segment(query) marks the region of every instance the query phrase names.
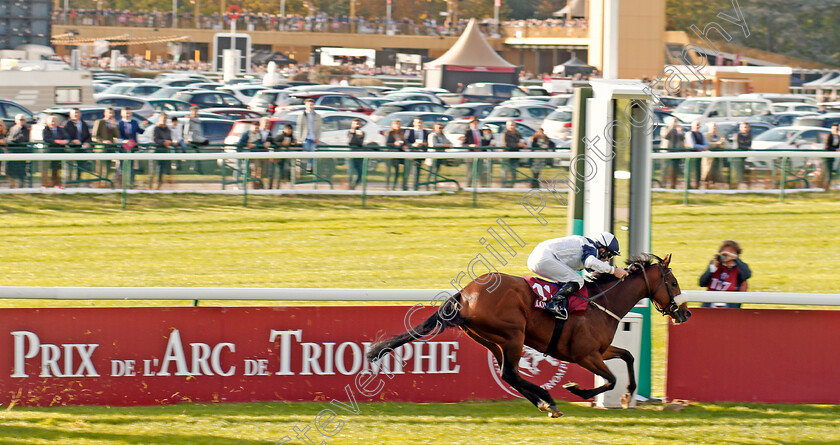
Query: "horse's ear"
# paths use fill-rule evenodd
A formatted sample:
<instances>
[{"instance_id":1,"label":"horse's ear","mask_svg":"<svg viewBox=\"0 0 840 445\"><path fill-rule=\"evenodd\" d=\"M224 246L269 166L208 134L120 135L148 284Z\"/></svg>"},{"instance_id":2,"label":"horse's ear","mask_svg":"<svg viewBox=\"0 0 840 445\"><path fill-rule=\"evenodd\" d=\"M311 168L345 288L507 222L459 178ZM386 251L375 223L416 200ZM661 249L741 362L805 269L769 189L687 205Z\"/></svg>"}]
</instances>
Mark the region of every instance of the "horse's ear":
<instances>
[{"instance_id":1,"label":"horse's ear","mask_svg":"<svg viewBox=\"0 0 840 445\"><path fill-rule=\"evenodd\" d=\"M669 253L663 260L662 262L664 267L668 267L669 264L671 259L671 254Z\"/></svg>"}]
</instances>

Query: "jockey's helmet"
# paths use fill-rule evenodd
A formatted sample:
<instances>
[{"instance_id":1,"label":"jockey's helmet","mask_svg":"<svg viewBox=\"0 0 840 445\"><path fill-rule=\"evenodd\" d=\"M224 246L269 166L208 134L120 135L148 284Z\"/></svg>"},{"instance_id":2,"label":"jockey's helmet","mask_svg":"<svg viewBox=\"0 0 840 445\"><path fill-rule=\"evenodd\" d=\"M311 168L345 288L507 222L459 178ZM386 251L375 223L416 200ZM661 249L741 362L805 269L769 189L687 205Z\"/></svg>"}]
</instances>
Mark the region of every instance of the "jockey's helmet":
<instances>
[{"instance_id":1,"label":"jockey's helmet","mask_svg":"<svg viewBox=\"0 0 840 445\"><path fill-rule=\"evenodd\" d=\"M611 256L616 256L620 255L619 250L619 243L613 234L607 232L603 232L594 237L594 240L597 247L604 247Z\"/></svg>"}]
</instances>

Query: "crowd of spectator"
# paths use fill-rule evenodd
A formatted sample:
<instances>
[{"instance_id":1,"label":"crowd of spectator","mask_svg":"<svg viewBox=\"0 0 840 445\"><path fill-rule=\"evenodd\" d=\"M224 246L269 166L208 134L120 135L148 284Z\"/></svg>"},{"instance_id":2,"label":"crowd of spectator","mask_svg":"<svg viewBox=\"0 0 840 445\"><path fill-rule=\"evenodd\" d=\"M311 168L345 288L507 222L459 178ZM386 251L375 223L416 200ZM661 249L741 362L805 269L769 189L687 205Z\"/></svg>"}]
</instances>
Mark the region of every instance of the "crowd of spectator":
<instances>
[{"instance_id":1,"label":"crowd of spectator","mask_svg":"<svg viewBox=\"0 0 840 445\"><path fill-rule=\"evenodd\" d=\"M243 11L238 24L248 30L260 31L323 32L382 34L390 31L396 34L415 35L456 35L461 33L468 23L467 18L456 21L446 20L401 18L393 17L390 22L390 29L385 29L386 17L368 17L330 16L323 12L311 15L284 15ZM173 27L172 11L117 10L109 9L73 9L66 12L62 9L53 9L53 23L94 26L119 26L165 28ZM588 24L585 19L570 19L559 18L542 20L534 19L502 21L501 28L508 28L513 31L541 27L556 28L565 27L586 28ZM177 26L183 28L196 27L206 29L218 29L230 27L228 17L217 12L212 14L199 14L197 22L194 14L182 11L177 18ZM489 33L499 32L492 26L492 21L486 20L482 23L483 30Z\"/></svg>"}]
</instances>

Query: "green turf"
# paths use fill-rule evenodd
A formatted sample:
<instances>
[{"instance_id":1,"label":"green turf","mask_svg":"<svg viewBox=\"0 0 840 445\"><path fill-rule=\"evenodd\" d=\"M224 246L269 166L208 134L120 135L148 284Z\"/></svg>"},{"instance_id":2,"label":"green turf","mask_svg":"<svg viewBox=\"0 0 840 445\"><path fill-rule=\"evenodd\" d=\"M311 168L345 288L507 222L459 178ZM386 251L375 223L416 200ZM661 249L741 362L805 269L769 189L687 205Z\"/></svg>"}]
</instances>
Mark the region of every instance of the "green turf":
<instances>
[{"instance_id":1,"label":"green turf","mask_svg":"<svg viewBox=\"0 0 840 445\"><path fill-rule=\"evenodd\" d=\"M547 222L543 226L519 204L520 194L480 195L478 209L471 208L471 194L463 193L419 198L369 198L367 208L361 208L359 197L250 197L247 210L235 196L130 196L128 210L122 212L117 195L89 196L4 195L0 205L0 271L7 286L179 286L443 288L478 254L486 252L478 241L501 217L527 244L499 271L525 275L527 252L540 240L567 234L566 209L551 197L543 213ZM654 197L653 253L672 253L674 272L684 289L697 289L697 280L722 239L737 239L744 248L743 258L753 268L752 291L836 292L840 205L837 194L791 195L783 205L773 196L692 196L692 205L682 206L682 195L658 194ZM15 408L0 421L0 443L274 443L301 418L294 413L317 410L309 405L261 404L257 405L184 405L141 409L67 408L43 410ZM606 443L641 442L746 443L827 443L840 441L824 424L837 408L808 407L703 405L679 413L594 411L567 405L563 408L573 419L563 419L563 443ZM558 427L536 415L526 402L492 404L432 405L377 404L370 407L369 415L346 420L353 427L327 443L535 443ZM653 393L664 394L665 320L657 315L653 327ZM186 305L190 302L4 301L3 306ZM412 431L411 439L397 439L407 431ZM814 419L800 428L794 423Z\"/></svg>"},{"instance_id":2,"label":"green turf","mask_svg":"<svg viewBox=\"0 0 840 445\"><path fill-rule=\"evenodd\" d=\"M266 445L281 443L286 435L295 444L313 443L342 444L601 444L775 444L798 443L827 444L840 442L840 430L836 427L840 409L836 406L792 406L745 404L695 405L680 411L660 411L658 407L643 407L633 410L599 410L575 404L559 403L566 417L550 420L525 401L447 404L360 403L358 414L347 412L325 403L263 403L215 405L199 404L127 408L88 407L20 408L4 413L0 425L0 444L44 444L81 445L107 444L180 445L222 444L229 445ZM322 428L336 435L327 438L316 430L315 419L320 411L331 408L338 415ZM304 431L308 427L309 442L297 437L295 430Z\"/></svg>"}]
</instances>

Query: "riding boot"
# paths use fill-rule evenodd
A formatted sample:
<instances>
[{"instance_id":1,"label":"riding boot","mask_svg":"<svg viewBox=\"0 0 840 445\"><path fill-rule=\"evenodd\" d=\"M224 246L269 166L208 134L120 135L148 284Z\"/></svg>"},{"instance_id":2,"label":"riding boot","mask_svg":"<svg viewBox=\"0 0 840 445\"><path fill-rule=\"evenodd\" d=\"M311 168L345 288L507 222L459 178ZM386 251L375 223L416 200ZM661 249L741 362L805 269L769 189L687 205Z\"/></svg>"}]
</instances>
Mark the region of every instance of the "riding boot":
<instances>
[{"instance_id":1,"label":"riding boot","mask_svg":"<svg viewBox=\"0 0 840 445\"><path fill-rule=\"evenodd\" d=\"M555 314L555 317L564 320L568 318L568 311L563 306L563 301L573 293L580 289L580 285L576 282L568 282L561 287L551 298L549 302L546 303L546 309Z\"/></svg>"}]
</instances>

